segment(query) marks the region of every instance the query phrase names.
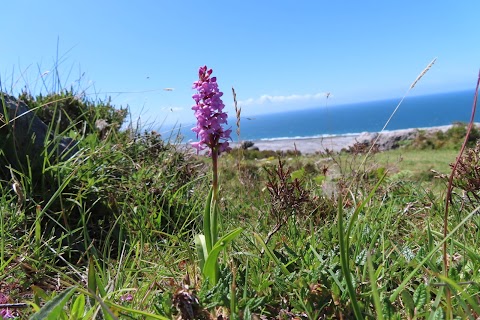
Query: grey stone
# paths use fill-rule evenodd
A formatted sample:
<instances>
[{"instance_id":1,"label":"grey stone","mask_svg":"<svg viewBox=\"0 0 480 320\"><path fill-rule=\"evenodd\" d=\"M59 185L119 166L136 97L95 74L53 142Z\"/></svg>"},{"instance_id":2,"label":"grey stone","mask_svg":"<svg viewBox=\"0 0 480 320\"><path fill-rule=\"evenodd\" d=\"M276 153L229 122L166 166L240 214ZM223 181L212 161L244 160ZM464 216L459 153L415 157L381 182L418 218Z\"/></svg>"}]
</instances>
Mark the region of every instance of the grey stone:
<instances>
[{"instance_id":1,"label":"grey stone","mask_svg":"<svg viewBox=\"0 0 480 320\"><path fill-rule=\"evenodd\" d=\"M65 160L69 158L78 151L78 147L73 139L66 137L58 137L54 136L47 126L39 117L35 115L35 111L30 110L24 102L4 93L0 93L0 145L6 159L11 166L23 172L27 165L31 166L33 170L39 170L46 156L51 163L61 160Z\"/></svg>"},{"instance_id":2,"label":"grey stone","mask_svg":"<svg viewBox=\"0 0 480 320\"><path fill-rule=\"evenodd\" d=\"M360 143L369 146L373 144L377 145L379 150L384 151L398 148L401 144L402 141L411 140L415 139L418 134L418 129L402 129L404 130L387 131L379 133L375 132L362 132L359 136L355 138L355 143Z\"/></svg>"}]
</instances>

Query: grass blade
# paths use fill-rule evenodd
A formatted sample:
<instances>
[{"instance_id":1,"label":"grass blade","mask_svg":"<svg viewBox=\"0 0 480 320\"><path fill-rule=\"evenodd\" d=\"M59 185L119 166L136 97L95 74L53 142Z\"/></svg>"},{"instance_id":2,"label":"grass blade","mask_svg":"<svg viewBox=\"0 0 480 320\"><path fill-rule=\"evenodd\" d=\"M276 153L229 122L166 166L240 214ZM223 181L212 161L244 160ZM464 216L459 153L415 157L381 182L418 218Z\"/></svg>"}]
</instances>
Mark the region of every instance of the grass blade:
<instances>
[{"instance_id":1,"label":"grass blade","mask_svg":"<svg viewBox=\"0 0 480 320\"><path fill-rule=\"evenodd\" d=\"M343 206L342 197L339 197L338 210L338 227L339 237L340 255L341 267L347 286L347 291L349 295L351 301L355 316L358 319L364 319L360 309L356 296L356 294L351 277L349 265L348 260L348 239L345 239L345 229L343 225Z\"/></svg>"},{"instance_id":2,"label":"grass blade","mask_svg":"<svg viewBox=\"0 0 480 320\"><path fill-rule=\"evenodd\" d=\"M55 320L59 319L63 308L66 303L74 293L77 287L68 288L48 302L37 312L29 320Z\"/></svg>"},{"instance_id":3,"label":"grass blade","mask_svg":"<svg viewBox=\"0 0 480 320\"><path fill-rule=\"evenodd\" d=\"M377 319L382 320L383 320L383 314L382 307L376 281L378 281L377 280L373 266L370 253L367 253L367 261L369 274L370 282L372 290L372 294L374 302L374 306L376 311Z\"/></svg>"},{"instance_id":4,"label":"grass blade","mask_svg":"<svg viewBox=\"0 0 480 320\"><path fill-rule=\"evenodd\" d=\"M274 261L277 266L279 266L283 274L286 276L290 275L290 273L286 267L275 255L268 247L263 240L259 234L253 233L253 234L256 239L260 244L265 251L266 253L272 261Z\"/></svg>"}]
</instances>

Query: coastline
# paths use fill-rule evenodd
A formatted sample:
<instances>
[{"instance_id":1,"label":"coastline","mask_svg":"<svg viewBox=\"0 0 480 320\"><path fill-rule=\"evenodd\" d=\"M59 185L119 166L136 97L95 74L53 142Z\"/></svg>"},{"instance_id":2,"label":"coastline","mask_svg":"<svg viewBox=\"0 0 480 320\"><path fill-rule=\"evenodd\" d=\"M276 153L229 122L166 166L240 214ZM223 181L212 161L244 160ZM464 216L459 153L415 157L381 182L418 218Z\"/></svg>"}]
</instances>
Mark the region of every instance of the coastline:
<instances>
[{"instance_id":1,"label":"coastline","mask_svg":"<svg viewBox=\"0 0 480 320\"><path fill-rule=\"evenodd\" d=\"M325 152L327 149L331 151L338 152L343 149L347 149L357 143L361 143L370 142L379 135L378 143L383 141L385 145L384 150L390 149L385 141L397 141L410 139L419 131L423 131L429 134L439 131L445 132L454 125L439 126L423 128L413 128L379 132L365 132L358 134L310 138L302 138L259 140L253 140L254 146L261 151L266 150L280 151L297 150L304 154L314 154L320 152ZM232 142L232 147L238 146L238 142Z\"/></svg>"},{"instance_id":2,"label":"coastline","mask_svg":"<svg viewBox=\"0 0 480 320\"><path fill-rule=\"evenodd\" d=\"M298 150L303 154L313 154L319 152L325 152L327 149L336 152L338 152L345 148L354 144L360 135L339 136L335 136L311 138L297 138L273 140L253 140L254 146L261 151L267 150L280 151ZM232 147L239 145L233 142Z\"/></svg>"}]
</instances>

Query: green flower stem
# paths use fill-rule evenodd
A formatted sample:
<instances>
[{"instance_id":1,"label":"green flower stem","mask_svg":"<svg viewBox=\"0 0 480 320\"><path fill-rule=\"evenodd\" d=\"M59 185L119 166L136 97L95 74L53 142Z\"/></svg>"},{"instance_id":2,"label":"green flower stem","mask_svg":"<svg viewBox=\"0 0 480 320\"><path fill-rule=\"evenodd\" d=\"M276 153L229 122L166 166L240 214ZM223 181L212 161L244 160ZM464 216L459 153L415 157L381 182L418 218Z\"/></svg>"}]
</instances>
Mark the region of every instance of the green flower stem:
<instances>
[{"instance_id":1,"label":"green flower stem","mask_svg":"<svg viewBox=\"0 0 480 320\"><path fill-rule=\"evenodd\" d=\"M218 152L217 148L212 148L212 175L213 173L212 187L213 191L211 203L210 219L211 245L214 246L218 239L218 205L217 207L218 199L218 188L219 190L218 181Z\"/></svg>"},{"instance_id":2,"label":"green flower stem","mask_svg":"<svg viewBox=\"0 0 480 320\"><path fill-rule=\"evenodd\" d=\"M213 179L212 183L213 189L213 198L216 200L218 196L218 151L213 148L212 149L211 153L212 159L212 167Z\"/></svg>"}]
</instances>

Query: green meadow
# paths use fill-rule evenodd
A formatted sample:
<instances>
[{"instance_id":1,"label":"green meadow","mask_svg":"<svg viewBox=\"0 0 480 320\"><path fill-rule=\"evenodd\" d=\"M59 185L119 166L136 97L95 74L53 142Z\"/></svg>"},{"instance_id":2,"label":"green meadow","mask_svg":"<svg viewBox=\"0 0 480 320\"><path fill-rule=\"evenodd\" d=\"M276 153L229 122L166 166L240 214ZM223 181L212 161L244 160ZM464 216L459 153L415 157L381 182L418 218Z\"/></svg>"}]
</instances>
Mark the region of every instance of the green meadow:
<instances>
[{"instance_id":1,"label":"green meadow","mask_svg":"<svg viewBox=\"0 0 480 320\"><path fill-rule=\"evenodd\" d=\"M18 319L447 319L478 319L480 315L480 257L479 176L478 145L471 141L452 180L453 186L446 213L448 179L466 133L465 126L458 125L444 135L412 141L396 150L374 153L306 154L236 150L221 155L218 164L219 194L216 221L209 221L212 233L218 235L218 241L206 251L199 250L199 235L208 236L207 224L212 171L210 159L185 148L175 133L165 136L136 125L125 109L118 109L107 101L80 98L69 90L35 97L25 94L20 97L47 124L54 137L67 136L78 142L78 150L72 157L54 160L48 157L49 146L55 147L59 140L48 140L40 163L32 163L27 159L15 166L8 162L6 153L16 149L5 139L2 145L0 177L0 310L8 310ZM4 118L1 128L9 138L12 121ZM106 120L108 127L98 130L98 120Z\"/></svg>"}]
</instances>

